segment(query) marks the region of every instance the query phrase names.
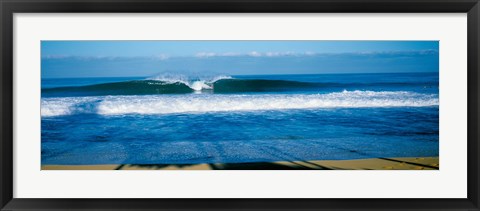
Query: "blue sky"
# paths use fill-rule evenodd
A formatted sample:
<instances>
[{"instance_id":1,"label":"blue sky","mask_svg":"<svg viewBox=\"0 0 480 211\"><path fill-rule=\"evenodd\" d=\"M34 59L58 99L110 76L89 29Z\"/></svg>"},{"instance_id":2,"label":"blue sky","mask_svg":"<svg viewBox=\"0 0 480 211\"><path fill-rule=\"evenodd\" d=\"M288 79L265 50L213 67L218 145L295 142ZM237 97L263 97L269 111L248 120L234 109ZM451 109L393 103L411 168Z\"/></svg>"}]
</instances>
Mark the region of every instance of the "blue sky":
<instances>
[{"instance_id":1,"label":"blue sky","mask_svg":"<svg viewBox=\"0 0 480 211\"><path fill-rule=\"evenodd\" d=\"M349 73L402 72L433 72L438 71L438 57L439 43L435 41L42 41L41 45L42 61L42 78L101 77L144 76L151 76L165 72L174 73L215 73L231 75L254 74L294 74Z\"/></svg>"}]
</instances>

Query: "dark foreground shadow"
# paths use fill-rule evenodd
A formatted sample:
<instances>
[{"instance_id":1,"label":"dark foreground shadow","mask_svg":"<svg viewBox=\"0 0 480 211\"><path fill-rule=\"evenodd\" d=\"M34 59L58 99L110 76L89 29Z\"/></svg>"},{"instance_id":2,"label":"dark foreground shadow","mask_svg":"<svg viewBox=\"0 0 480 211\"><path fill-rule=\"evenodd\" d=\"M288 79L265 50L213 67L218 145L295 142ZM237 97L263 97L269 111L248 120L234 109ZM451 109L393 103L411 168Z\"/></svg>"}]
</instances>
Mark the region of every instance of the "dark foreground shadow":
<instances>
[{"instance_id":1,"label":"dark foreground shadow","mask_svg":"<svg viewBox=\"0 0 480 211\"><path fill-rule=\"evenodd\" d=\"M439 167L430 165L420 164L422 163L411 162L399 160L388 158L378 158L378 159L390 161L400 163L404 163L412 165L421 167L430 168L434 169L439 170Z\"/></svg>"},{"instance_id":2,"label":"dark foreground shadow","mask_svg":"<svg viewBox=\"0 0 480 211\"><path fill-rule=\"evenodd\" d=\"M136 167L148 169L154 170L158 170L163 169L169 167L183 168L189 166L198 165L196 164L122 164L115 168L115 170L121 170L125 168L126 167Z\"/></svg>"},{"instance_id":3,"label":"dark foreground shadow","mask_svg":"<svg viewBox=\"0 0 480 211\"><path fill-rule=\"evenodd\" d=\"M307 166L301 163L305 162L311 164L307 161L303 161L301 162L283 162L286 164L276 163L263 162L247 163L228 163L206 164L209 168L198 168L201 170L264 170L331 170L333 169L316 164L311 166ZM201 165L203 164L122 164L115 168L115 170L123 170L131 168L137 168L148 170L161 170L167 168L177 170L181 170L187 167L192 167Z\"/></svg>"},{"instance_id":4,"label":"dark foreground shadow","mask_svg":"<svg viewBox=\"0 0 480 211\"><path fill-rule=\"evenodd\" d=\"M237 163L215 164L209 164L210 168L214 170L318 170L322 168L310 168L305 166L293 164L294 165L285 165L274 163L263 162L260 162L256 163ZM328 168L324 168L325 170Z\"/></svg>"},{"instance_id":5,"label":"dark foreground shadow","mask_svg":"<svg viewBox=\"0 0 480 211\"><path fill-rule=\"evenodd\" d=\"M354 164L351 169L343 165L341 167L329 162L328 167L308 161L283 161L281 162L265 162L243 163L225 163L181 164L126 164L118 165L114 170L351 170L355 169L368 170L374 170L370 168L366 168L360 164L360 166ZM391 163L406 164L416 167L423 167L420 169L434 169L439 170L438 166L431 165L398 159L386 158L378 157L377 160L383 160L391 162ZM382 164L386 166L392 166L395 164ZM374 168L378 170L385 170L382 168Z\"/></svg>"}]
</instances>

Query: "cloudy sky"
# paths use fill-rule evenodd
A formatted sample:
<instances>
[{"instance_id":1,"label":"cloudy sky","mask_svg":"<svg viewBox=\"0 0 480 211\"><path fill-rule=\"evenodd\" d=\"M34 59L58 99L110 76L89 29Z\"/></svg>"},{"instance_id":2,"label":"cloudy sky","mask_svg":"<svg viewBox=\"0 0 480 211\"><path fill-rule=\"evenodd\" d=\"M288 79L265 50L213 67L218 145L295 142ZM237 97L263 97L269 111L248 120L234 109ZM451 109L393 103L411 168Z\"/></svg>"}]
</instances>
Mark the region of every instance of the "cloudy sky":
<instances>
[{"instance_id":1,"label":"cloudy sky","mask_svg":"<svg viewBox=\"0 0 480 211\"><path fill-rule=\"evenodd\" d=\"M42 41L41 46L42 60L42 78L106 77L150 76L160 74L165 72L186 74L191 73L215 73L231 75L284 74L358 73L397 72L438 72L439 54L439 45L437 41Z\"/></svg>"}]
</instances>

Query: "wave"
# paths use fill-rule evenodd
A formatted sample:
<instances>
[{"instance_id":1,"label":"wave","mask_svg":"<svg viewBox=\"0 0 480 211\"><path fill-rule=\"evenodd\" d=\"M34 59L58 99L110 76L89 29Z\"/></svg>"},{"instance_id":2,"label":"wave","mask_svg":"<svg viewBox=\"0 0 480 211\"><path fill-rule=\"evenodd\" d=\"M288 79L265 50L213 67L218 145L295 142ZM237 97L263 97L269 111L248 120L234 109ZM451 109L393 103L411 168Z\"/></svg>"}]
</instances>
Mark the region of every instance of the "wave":
<instances>
[{"instance_id":1,"label":"wave","mask_svg":"<svg viewBox=\"0 0 480 211\"><path fill-rule=\"evenodd\" d=\"M180 94L200 92L227 93L250 92L280 91L313 87L318 87L323 86L320 84L281 80L246 79L235 79L226 76L224 77L219 77L209 80L189 80L166 78L150 78L142 80L97 84L93 85L66 87L46 88L42 89L42 96L47 97L74 96L91 96L114 95L142 95L165 94Z\"/></svg>"},{"instance_id":2,"label":"wave","mask_svg":"<svg viewBox=\"0 0 480 211\"><path fill-rule=\"evenodd\" d=\"M163 77L158 77L148 78L144 80L139 80L98 84L82 86L47 88L42 89L42 97L91 96L122 95L146 95L169 94L178 94L197 93L201 92L208 93L235 93L258 92L270 92L301 91L320 91L330 89L330 91L339 91L345 89L360 89L367 90L380 87L399 87L416 86L426 88L435 87L439 85L424 83L343 83L318 83L281 80L253 79L237 79L226 76L218 76L208 79L188 79L180 77Z\"/></svg>"},{"instance_id":3,"label":"wave","mask_svg":"<svg viewBox=\"0 0 480 211\"><path fill-rule=\"evenodd\" d=\"M439 102L437 94L422 94L413 92L397 91L394 92L386 91L377 92L373 91L345 91L325 94L270 94L248 95L169 95L137 96L108 96L86 97L65 97L43 98L41 104L41 113L42 117L83 114L113 115L136 114L162 114L185 113L195 113L237 111L273 110L296 109L335 108L387 107L410 107L437 106Z\"/></svg>"},{"instance_id":4,"label":"wave","mask_svg":"<svg viewBox=\"0 0 480 211\"><path fill-rule=\"evenodd\" d=\"M146 80L153 80L162 82L166 84L182 84L187 86L193 90L195 91L199 91L205 89L213 89L212 84L216 82L217 81L224 79L229 79L233 78L230 76L222 75L208 76L210 75L203 76L199 76L191 77L183 75L166 73L149 78Z\"/></svg>"}]
</instances>

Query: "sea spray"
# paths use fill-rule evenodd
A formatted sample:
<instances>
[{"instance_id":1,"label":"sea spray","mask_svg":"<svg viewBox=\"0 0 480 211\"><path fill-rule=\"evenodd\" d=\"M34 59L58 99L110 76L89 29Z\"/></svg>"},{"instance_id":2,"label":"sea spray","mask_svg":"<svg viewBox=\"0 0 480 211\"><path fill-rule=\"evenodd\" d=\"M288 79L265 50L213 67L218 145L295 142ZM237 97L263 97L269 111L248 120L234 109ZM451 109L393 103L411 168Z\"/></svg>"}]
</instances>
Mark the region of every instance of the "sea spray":
<instances>
[{"instance_id":1,"label":"sea spray","mask_svg":"<svg viewBox=\"0 0 480 211\"><path fill-rule=\"evenodd\" d=\"M212 84L219 80L225 79L229 79L233 78L231 76L223 75L206 75L208 74L201 75L197 75L189 76L181 74L164 73L153 77L147 78L147 80L152 80L164 82L168 84L181 83L186 85L195 91L199 91L203 89L212 89Z\"/></svg>"},{"instance_id":2,"label":"sea spray","mask_svg":"<svg viewBox=\"0 0 480 211\"><path fill-rule=\"evenodd\" d=\"M142 114L198 113L211 112L267 110L298 109L327 108L348 108L371 107L410 107L433 106L438 105L438 94L424 94L412 92L398 91L383 91L379 92L371 91L360 91L347 91L324 94L270 94L248 95L165 95L143 96L116 96L82 97L44 98L42 102L41 112L43 117L52 116L69 115L87 113L95 113L101 115Z\"/></svg>"}]
</instances>

